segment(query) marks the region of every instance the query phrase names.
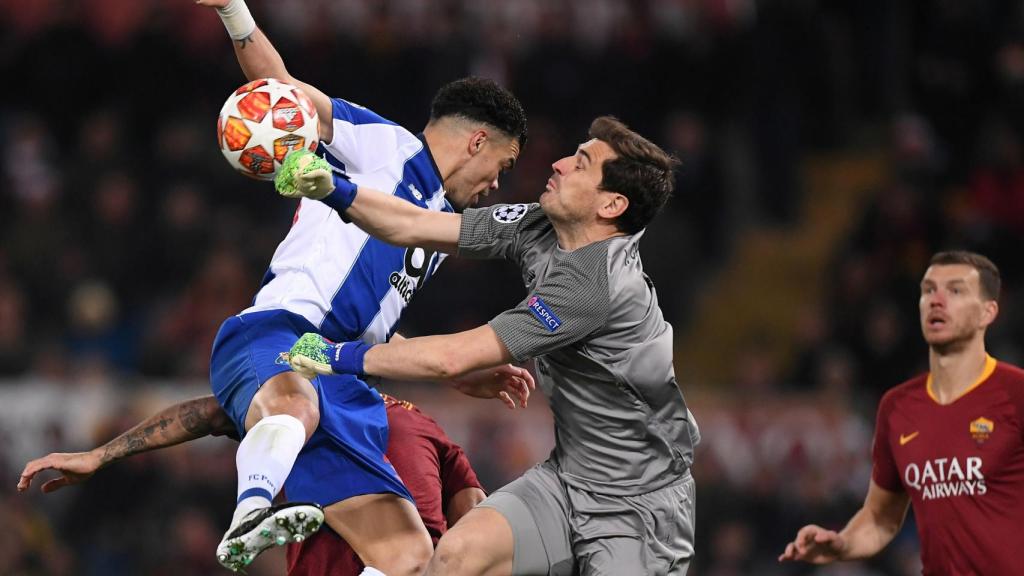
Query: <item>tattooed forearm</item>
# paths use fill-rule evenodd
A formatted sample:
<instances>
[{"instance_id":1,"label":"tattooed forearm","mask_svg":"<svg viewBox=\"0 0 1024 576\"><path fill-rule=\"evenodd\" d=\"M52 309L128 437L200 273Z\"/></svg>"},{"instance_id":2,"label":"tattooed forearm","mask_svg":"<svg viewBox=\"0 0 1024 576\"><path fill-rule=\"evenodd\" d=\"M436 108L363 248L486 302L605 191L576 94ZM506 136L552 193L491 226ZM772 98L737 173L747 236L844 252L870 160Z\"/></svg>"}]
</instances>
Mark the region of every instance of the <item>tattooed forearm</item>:
<instances>
[{"instance_id":1,"label":"tattooed forearm","mask_svg":"<svg viewBox=\"0 0 1024 576\"><path fill-rule=\"evenodd\" d=\"M210 417L204 409L212 402L217 409L216 402L211 396L184 402L170 407L149 418L101 447L101 465L146 451L171 446L208 435L211 431Z\"/></svg>"},{"instance_id":2,"label":"tattooed forearm","mask_svg":"<svg viewBox=\"0 0 1024 576\"><path fill-rule=\"evenodd\" d=\"M209 413L207 413L209 401L213 399L209 397L192 400L185 402L179 405L178 414L178 418L185 430L190 433L196 438L208 435L212 430ZM219 409L215 403L213 407Z\"/></svg>"},{"instance_id":3,"label":"tattooed forearm","mask_svg":"<svg viewBox=\"0 0 1024 576\"><path fill-rule=\"evenodd\" d=\"M109 463L131 455L139 453L147 450L146 441L143 436L145 432L136 427L111 441L103 446L103 450L101 458L101 465L105 465Z\"/></svg>"},{"instance_id":4,"label":"tattooed forearm","mask_svg":"<svg viewBox=\"0 0 1024 576\"><path fill-rule=\"evenodd\" d=\"M131 455L182 441L182 440L167 442L168 428L173 426L175 422L174 418L168 415L164 411L143 422L104 445L101 460L103 464Z\"/></svg>"}]
</instances>

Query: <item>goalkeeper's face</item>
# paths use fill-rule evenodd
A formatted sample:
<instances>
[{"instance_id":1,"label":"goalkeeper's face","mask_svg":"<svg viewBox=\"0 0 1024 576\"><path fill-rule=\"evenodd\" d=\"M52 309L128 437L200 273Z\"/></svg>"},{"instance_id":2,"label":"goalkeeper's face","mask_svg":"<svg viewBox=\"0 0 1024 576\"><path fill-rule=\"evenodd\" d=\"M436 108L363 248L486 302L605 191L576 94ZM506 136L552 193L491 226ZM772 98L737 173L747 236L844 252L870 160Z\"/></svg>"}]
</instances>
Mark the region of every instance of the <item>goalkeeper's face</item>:
<instances>
[{"instance_id":1,"label":"goalkeeper's face","mask_svg":"<svg viewBox=\"0 0 1024 576\"><path fill-rule=\"evenodd\" d=\"M540 205L550 219L556 223L585 223L597 219L602 213L602 207L606 207L612 196L622 196L616 192L606 191L600 188L603 177L602 167L604 162L616 158L615 153L607 143L597 139L593 139L580 145L574 155L563 158L552 164L553 173L540 197Z\"/></svg>"},{"instance_id":2,"label":"goalkeeper's face","mask_svg":"<svg viewBox=\"0 0 1024 576\"><path fill-rule=\"evenodd\" d=\"M475 141L471 140L468 146L465 161L461 163L445 181L446 197L452 205L459 209L475 206L481 199L499 188L499 177L514 166L520 151L518 141L513 138L492 134L488 137Z\"/></svg>"}]
</instances>

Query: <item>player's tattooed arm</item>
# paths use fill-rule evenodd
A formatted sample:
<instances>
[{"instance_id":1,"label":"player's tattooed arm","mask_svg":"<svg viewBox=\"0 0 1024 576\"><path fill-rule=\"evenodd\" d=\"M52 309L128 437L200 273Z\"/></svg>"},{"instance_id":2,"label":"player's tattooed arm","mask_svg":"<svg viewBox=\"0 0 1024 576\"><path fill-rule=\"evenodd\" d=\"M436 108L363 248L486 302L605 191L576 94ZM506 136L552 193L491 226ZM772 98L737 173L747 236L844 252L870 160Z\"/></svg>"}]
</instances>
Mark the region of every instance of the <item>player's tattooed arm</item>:
<instances>
[{"instance_id":1,"label":"player's tattooed arm","mask_svg":"<svg viewBox=\"0 0 1024 576\"><path fill-rule=\"evenodd\" d=\"M155 435L163 436L173 421L162 412L119 436L102 447L102 454L100 460L101 466L118 459L148 450L153 448L151 440Z\"/></svg>"},{"instance_id":2,"label":"player's tattooed arm","mask_svg":"<svg viewBox=\"0 0 1024 576\"><path fill-rule=\"evenodd\" d=\"M333 134L332 112L333 106L331 99L315 87L300 81L290 75L281 56L258 25L249 34L233 42L237 61L249 81L264 78L274 78L299 87L313 103L320 118L320 142L328 143L332 140ZM222 10L229 7L229 0L196 0L197 4L211 8ZM248 9L244 7L244 2L235 2L235 12L242 7L248 14ZM235 23L237 16L227 17ZM239 35L244 34L245 25ZM229 33L233 26L228 26Z\"/></svg>"},{"instance_id":3,"label":"player's tattooed arm","mask_svg":"<svg viewBox=\"0 0 1024 576\"><path fill-rule=\"evenodd\" d=\"M28 463L21 475L18 485L18 491L25 491L39 472L49 469L57 470L62 475L43 484L42 491L48 492L87 480L99 469L120 459L147 451L171 446L208 435L232 435L236 433L229 419L212 395L182 402L160 411L109 442L88 452L74 453L53 453Z\"/></svg>"},{"instance_id":4,"label":"player's tattooed arm","mask_svg":"<svg viewBox=\"0 0 1024 576\"><path fill-rule=\"evenodd\" d=\"M167 447L219 432L223 434L223 425L227 418L213 396L207 396L186 401L170 407L152 416L101 447L101 466L122 458L150 450Z\"/></svg>"}]
</instances>

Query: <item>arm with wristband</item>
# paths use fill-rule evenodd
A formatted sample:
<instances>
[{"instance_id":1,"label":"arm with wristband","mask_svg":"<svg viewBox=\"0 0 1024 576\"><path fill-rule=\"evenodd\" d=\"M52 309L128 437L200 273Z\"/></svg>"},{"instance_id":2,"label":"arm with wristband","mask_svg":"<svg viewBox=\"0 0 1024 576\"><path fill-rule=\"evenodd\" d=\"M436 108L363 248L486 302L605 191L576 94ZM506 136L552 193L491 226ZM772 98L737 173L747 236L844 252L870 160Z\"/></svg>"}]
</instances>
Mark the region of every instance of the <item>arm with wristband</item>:
<instances>
[{"instance_id":1,"label":"arm with wristband","mask_svg":"<svg viewBox=\"0 0 1024 576\"><path fill-rule=\"evenodd\" d=\"M325 160L307 151L299 151L288 155L275 180L275 187L282 196L293 198L304 197L321 201L337 211L346 220L352 222L371 235L388 243L399 246L429 248L453 255L457 251L462 218L459 214L427 210L380 191L358 186L343 176L333 172Z\"/></svg>"},{"instance_id":2,"label":"arm with wristband","mask_svg":"<svg viewBox=\"0 0 1024 576\"><path fill-rule=\"evenodd\" d=\"M296 86L313 102L319 117L319 133L321 142L330 142L333 136L332 103L329 97L317 88L296 79L289 74L282 58L266 36L257 26L244 0L195 0L200 5L215 8L234 44L235 53L241 68L247 79L252 80L271 77Z\"/></svg>"},{"instance_id":3,"label":"arm with wristband","mask_svg":"<svg viewBox=\"0 0 1024 576\"><path fill-rule=\"evenodd\" d=\"M535 381L529 371L510 365L511 356L490 326L483 326L455 334L402 339L384 344L371 345L360 341L333 343L314 333L304 334L289 351L289 362L294 371L311 380L318 375L349 374L359 376L377 376L402 380L422 380L447 381L457 390L464 394L480 398L499 398L510 408L515 408L517 402L525 408L531 390L535 389Z\"/></svg>"}]
</instances>

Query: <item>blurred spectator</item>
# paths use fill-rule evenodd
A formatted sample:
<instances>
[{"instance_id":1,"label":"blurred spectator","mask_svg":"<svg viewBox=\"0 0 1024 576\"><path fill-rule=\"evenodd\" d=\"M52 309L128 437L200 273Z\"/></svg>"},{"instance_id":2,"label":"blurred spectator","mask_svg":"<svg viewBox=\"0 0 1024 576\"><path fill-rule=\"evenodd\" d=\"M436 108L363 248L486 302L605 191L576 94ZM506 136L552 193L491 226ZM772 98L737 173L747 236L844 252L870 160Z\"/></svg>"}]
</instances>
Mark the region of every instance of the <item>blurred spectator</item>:
<instances>
[{"instance_id":1,"label":"blurred spectator","mask_svg":"<svg viewBox=\"0 0 1024 576\"><path fill-rule=\"evenodd\" d=\"M8 375L20 375L27 370L30 360L29 346L30 340L27 328L27 302L19 287L10 282L0 280L0 373Z\"/></svg>"},{"instance_id":2,"label":"blurred spectator","mask_svg":"<svg viewBox=\"0 0 1024 576\"><path fill-rule=\"evenodd\" d=\"M72 358L80 362L79 367L92 361L127 373L136 367L137 335L130 323L125 319L116 295L104 282L92 281L81 284L72 290L67 309L68 317L68 332L65 348Z\"/></svg>"},{"instance_id":3,"label":"blurred spectator","mask_svg":"<svg viewBox=\"0 0 1024 576\"><path fill-rule=\"evenodd\" d=\"M244 267L244 262L231 246L219 246L204 255L199 253L201 266L180 296L161 312L153 331L149 335L146 352L146 365L155 372L182 377L204 377L208 374L210 352L216 332L225 319L242 311L251 301L256 281Z\"/></svg>"}]
</instances>

